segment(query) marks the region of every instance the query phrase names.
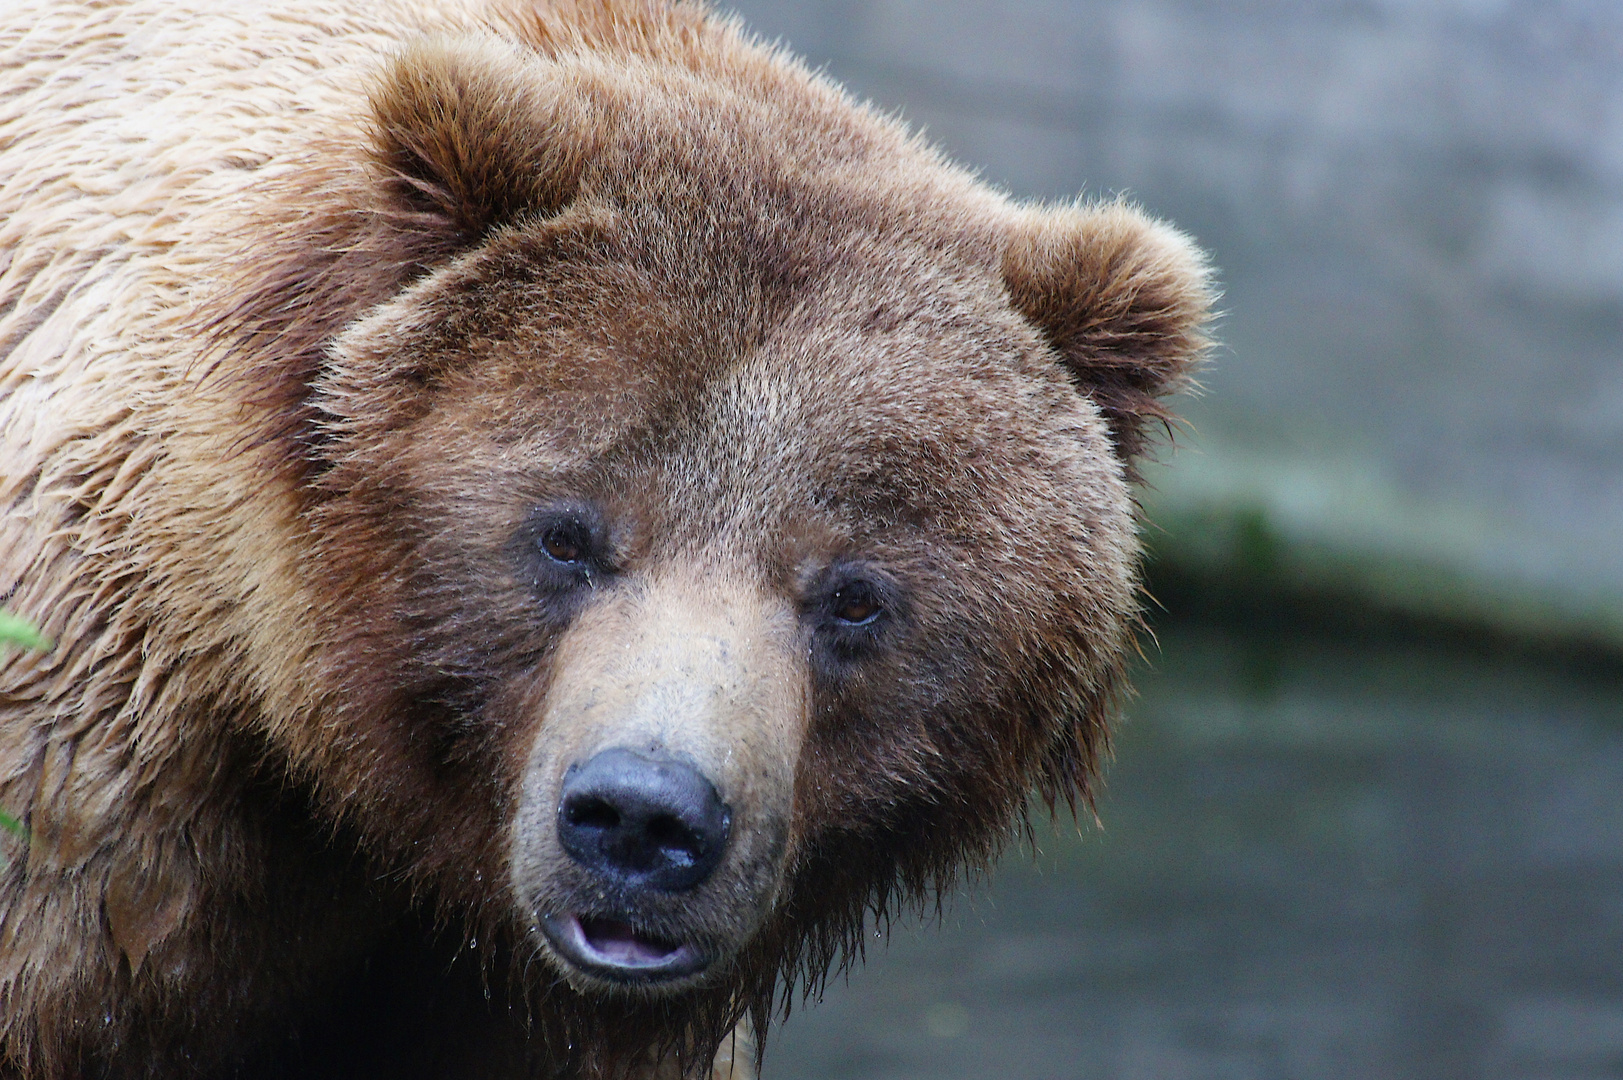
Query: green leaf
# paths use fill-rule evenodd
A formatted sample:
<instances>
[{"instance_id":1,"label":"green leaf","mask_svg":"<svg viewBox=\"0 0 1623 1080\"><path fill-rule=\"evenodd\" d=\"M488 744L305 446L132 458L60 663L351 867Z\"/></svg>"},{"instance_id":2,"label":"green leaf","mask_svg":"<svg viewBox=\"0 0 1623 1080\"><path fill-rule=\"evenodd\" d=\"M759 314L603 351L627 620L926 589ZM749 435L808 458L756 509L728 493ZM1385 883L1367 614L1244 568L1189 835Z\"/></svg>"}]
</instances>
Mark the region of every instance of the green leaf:
<instances>
[{"instance_id":1,"label":"green leaf","mask_svg":"<svg viewBox=\"0 0 1623 1080\"><path fill-rule=\"evenodd\" d=\"M38 650L48 650L52 645L31 623L5 610L0 608L0 646L11 644ZM26 827L16 818L0 809L0 829L26 840L28 833ZM0 854L0 866L6 861L4 855Z\"/></svg>"},{"instance_id":2,"label":"green leaf","mask_svg":"<svg viewBox=\"0 0 1623 1080\"><path fill-rule=\"evenodd\" d=\"M51 641L40 633L32 623L3 609L0 609L0 645L11 644L34 650L49 650L52 646Z\"/></svg>"},{"instance_id":3,"label":"green leaf","mask_svg":"<svg viewBox=\"0 0 1623 1080\"><path fill-rule=\"evenodd\" d=\"M11 833L20 839L26 842L28 838L28 830L19 820L6 812L0 810L0 830ZM4 851L0 851L0 866L4 866L8 860Z\"/></svg>"}]
</instances>

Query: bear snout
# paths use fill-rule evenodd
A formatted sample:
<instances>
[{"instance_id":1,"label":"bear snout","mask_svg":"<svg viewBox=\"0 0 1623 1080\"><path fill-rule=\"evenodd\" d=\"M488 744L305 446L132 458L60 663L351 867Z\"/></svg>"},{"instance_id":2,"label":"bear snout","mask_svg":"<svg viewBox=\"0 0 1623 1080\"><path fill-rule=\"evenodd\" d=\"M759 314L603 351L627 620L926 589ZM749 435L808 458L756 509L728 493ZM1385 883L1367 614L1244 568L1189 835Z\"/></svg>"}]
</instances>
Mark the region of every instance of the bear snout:
<instances>
[{"instance_id":1,"label":"bear snout","mask_svg":"<svg viewBox=\"0 0 1623 1080\"><path fill-rule=\"evenodd\" d=\"M647 890L668 893L688 892L710 877L721 858L729 837L732 815L711 781L696 768L667 755L650 756L624 748L614 748L598 753L583 764L571 766L564 777L557 822L559 844L578 865L622 894Z\"/></svg>"},{"instance_id":2,"label":"bear snout","mask_svg":"<svg viewBox=\"0 0 1623 1080\"><path fill-rule=\"evenodd\" d=\"M619 588L601 590L577 615L556 645L513 818L510 876L518 911L561 975L584 992L670 993L722 975L772 912L785 874L797 761L805 729L807 676L795 613L787 602L748 580L673 567L659 573L625 574Z\"/></svg>"}]
</instances>

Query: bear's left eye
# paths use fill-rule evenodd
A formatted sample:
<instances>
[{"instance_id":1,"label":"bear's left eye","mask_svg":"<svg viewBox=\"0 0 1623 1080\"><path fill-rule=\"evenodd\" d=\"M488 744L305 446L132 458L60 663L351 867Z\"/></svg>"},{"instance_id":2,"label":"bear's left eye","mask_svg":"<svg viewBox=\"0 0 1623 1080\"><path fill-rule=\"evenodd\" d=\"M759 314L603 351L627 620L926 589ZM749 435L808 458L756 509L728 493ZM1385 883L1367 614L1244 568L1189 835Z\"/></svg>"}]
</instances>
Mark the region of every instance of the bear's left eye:
<instances>
[{"instance_id":1,"label":"bear's left eye","mask_svg":"<svg viewBox=\"0 0 1623 1080\"><path fill-rule=\"evenodd\" d=\"M834 616L839 621L852 626L861 626L874 622L882 612L881 602L872 585L866 582L858 581L836 590L831 597Z\"/></svg>"},{"instance_id":2,"label":"bear's left eye","mask_svg":"<svg viewBox=\"0 0 1623 1080\"><path fill-rule=\"evenodd\" d=\"M819 651L836 664L860 659L883 647L884 641L904 614L902 587L884 571L869 563L843 560L826 568L807 587L803 609L813 628Z\"/></svg>"}]
</instances>

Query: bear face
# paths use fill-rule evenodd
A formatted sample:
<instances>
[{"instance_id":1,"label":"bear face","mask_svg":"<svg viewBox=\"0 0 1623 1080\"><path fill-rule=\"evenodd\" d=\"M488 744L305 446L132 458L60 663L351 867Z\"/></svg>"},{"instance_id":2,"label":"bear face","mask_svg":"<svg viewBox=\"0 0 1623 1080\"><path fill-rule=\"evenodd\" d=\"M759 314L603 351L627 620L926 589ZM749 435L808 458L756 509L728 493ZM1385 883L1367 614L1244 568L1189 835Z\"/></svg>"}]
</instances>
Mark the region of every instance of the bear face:
<instances>
[{"instance_id":1,"label":"bear face","mask_svg":"<svg viewBox=\"0 0 1623 1080\"><path fill-rule=\"evenodd\" d=\"M669 234L611 216L675 218L671 208L598 209L519 230L423 282L340 338L320 399L330 436L321 531L353 536L349 516L398 521L394 506L412 505L412 533L389 563L350 571L357 580L410 580L358 623L411 628L388 670L423 670L426 684L390 692L447 707L420 727L493 729L519 740L524 762L510 851L518 910L576 922L544 936L573 975L581 965L579 918L615 921L725 961L755 935L792 864L831 844L923 866L947 861L1001 827L1047 764L1069 759L1092 698L1106 693L1130 608L1131 514L1105 425L1003 298L995 272L921 265L924 254L864 251L773 310L755 300L717 311L709 266L680 239L701 230L685 222ZM692 889L621 893L602 911L579 906L611 886L565 854L557 819L568 772L618 748L671 757L696 767L730 812L730 843L711 877ZM367 428L365 387L401 368L437 374L410 394L408 413ZM523 294L557 316L503 331L499 311L513 309L514 249ZM666 311L651 334L620 303ZM918 832L894 855L901 814L918 819ZM447 323L479 328L475 341L447 335Z\"/></svg>"},{"instance_id":2,"label":"bear face","mask_svg":"<svg viewBox=\"0 0 1623 1080\"><path fill-rule=\"evenodd\" d=\"M590 1074L646 1065L647 1050L693 1066L748 1012L763 1029L783 978L818 978L859 936L865 915L983 865L1019 822L1034 789L1051 807L1086 799L1135 624L1136 533L1129 483L1159 398L1184 380L1204 348L1208 273L1183 237L1122 204L1045 208L1016 204L946 163L899 127L696 7L626 1L498 8L476 17L402 18L356 109L328 119L246 188L237 216L210 209L249 237L167 342L140 344L195 380L160 392L129 362L140 431L169 439L131 458L151 462L152 487L208 493L216 469L234 494L225 510L196 513L180 497L140 504L102 578L128 667L140 673L106 711L137 729L143 746L186 733L189 774L143 771L86 851L179 851L127 862L147 892L195 881L192 894L241 876L263 850L352 838L384 874L514 987L514 1038L552 1071ZM250 937L244 903L166 908L162 925L136 935L111 926L132 975L96 973L39 1008L36 1029L91 1031L103 997L149 995L119 1031L155 1031L193 1014L208 944ZM201 521L261 544L274 573L214 564L189 549ZM345 862L336 842L323 860L281 859L296 926ZM324 956L259 951L285 999L330 976ZM238 830L247 760L297 794ZM233 1016L188 1022L239 1054ZM151 946L172 983L134 978ZM96 920L122 906L71 885ZM42 729L66 708L41 690ZM215 1001L255 995L224 976ZM207 597L220 631L182 604ZM205 1060L204 1034L172 1056Z\"/></svg>"},{"instance_id":3,"label":"bear face","mask_svg":"<svg viewBox=\"0 0 1623 1080\"><path fill-rule=\"evenodd\" d=\"M418 276L336 334L300 398L321 579L346 583L330 629L331 671L369 765L342 782L375 836L409 840L413 870L525 938L582 995L678 996L711 986L731 1006L771 999L770 977L810 955L816 966L892 888L915 894L996 850L1034 786L1050 801L1083 799L1133 624L1136 542L1127 474L1158 394L1177 384L1200 351L1207 298L1202 260L1178 235L1121 205L1048 211L1010 205L821 83L758 53L703 38L666 45L671 54L541 56L495 40L429 41L400 57L375 91L374 192ZM317 266L263 270L282 308L291 282L330 280Z\"/></svg>"}]
</instances>

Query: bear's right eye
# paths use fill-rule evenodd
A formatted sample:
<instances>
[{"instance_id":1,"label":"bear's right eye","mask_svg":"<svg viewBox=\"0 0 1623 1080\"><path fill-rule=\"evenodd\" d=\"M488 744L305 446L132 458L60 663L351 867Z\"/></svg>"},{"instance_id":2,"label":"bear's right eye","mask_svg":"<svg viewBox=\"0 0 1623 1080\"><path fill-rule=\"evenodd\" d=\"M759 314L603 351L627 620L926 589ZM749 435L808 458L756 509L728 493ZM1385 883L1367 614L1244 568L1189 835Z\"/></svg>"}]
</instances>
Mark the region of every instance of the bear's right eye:
<instances>
[{"instance_id":1,"label":"bear's right eye","mask_svg":"<svg viewBox=\"0 0 1623 1080\"><path fill-rule=\"evenodd\" d=\"M559 563L572 564L582 562L587 554L589 538L575 521L552 526L540 537L540 547L550 557Z\"/></svg>"},{"instance_id":2,"label":"bear's right eye","mask_svg":"<svg viewBox=\"0 0 1623 1080\"><path fill-rule=\"evenodd\" d=\"M535 588L547 596L572 592L580 586L593 587L610 572L607 530L601 515L592 504L569 501L540 507L533 511L521 532L525 550L524 561L528 564Z\"/></svg>"}]
</instances>

